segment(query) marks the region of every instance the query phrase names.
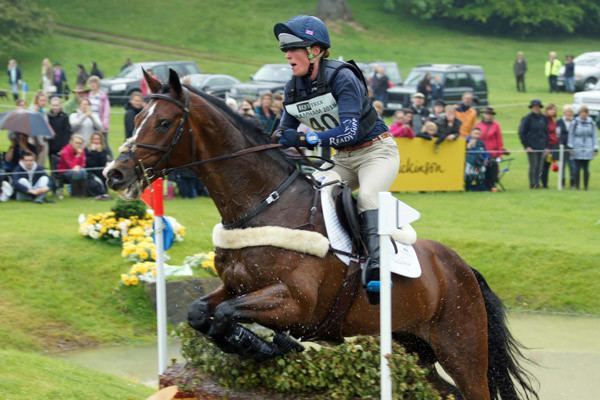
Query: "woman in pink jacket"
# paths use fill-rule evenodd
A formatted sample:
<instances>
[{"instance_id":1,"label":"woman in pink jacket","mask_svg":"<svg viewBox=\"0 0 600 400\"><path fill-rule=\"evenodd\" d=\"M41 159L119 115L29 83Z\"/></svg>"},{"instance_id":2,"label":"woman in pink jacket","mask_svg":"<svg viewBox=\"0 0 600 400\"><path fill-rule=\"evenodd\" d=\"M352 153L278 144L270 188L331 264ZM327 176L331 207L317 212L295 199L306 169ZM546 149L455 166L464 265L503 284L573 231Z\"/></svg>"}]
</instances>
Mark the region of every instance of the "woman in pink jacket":
<instances>
[{"instance_id":1,"label":"woman in pink jacket","mask_svg":"<svg viewBox=\"0 0 600 400\"><path fill-rule=\"evenodd\" d=\"M72 194L75 195L75 186L79 189L77 192L86 191L80 187L85 187L85 183L87 179L87 173L85 169L86 164L84 140L82 136L76 134L72 134L70 141L60 152L60 158L58 164L58 169L62 170L59 174L60 178L65 182L72 184ZM76 193L80 195L85 195L85 193Z\"/></svg>"},{"instance_id":2,"label":"woman in pink jacket","mask_svg":"<svg viewBox=\"0 0 600 400\"><path fill-rule=\"evenodd\" d=\"M504 153L504 147L502 134L500 125L494 120L496 114L493 108L487 106L482 113L482 120L476 126L481 132L480 140L484 143L486 150L490 155L490 161L486 171L486 183L493 191L498 180L498 175L499 171L498 162L501 157Z\"/></svg>"}]
</instances>

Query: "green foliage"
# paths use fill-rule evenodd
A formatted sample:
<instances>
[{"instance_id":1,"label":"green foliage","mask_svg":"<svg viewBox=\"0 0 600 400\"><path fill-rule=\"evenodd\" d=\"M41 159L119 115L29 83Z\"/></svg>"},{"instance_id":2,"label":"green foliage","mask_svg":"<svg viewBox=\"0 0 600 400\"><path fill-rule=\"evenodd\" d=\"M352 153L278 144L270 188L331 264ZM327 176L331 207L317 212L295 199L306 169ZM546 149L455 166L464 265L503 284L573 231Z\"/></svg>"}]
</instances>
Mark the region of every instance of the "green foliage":
<instances>
[{"instance_id":1,"label":"green foliage","mask_svg":"<svg viewBox=\"0 0 600 400\"><path fill-rule=\"evenodd\" d=\"M111 211L115 212L115 218L131 218L133 215L139 218L143 218L145 216L147 207L143 201L139 200L127 201L122 199L118 199L115 205L111 210Z\"/></svg>"},{"instance_id":2,"label":"green foliage","mask_svg":"<svg viewBox=\"0 0 600 400\"><path fill-rule=\"evenodd\" d=\"M187 361L201 372L212 377L225 387L243 389L260 388L282 393L311 395L315 398L332 399L358 398L363 399L378 399L380 394L380 358L378 337L357 337L338 346L323 346L319 349L310 348L301 353L289 353L285 356L259 363L233 355L224 353L203 335L198 334L185 324L181 324L177 331L182 341L182 354ZM394 344L391 359L394 399L436 400L441 398L426 380L427 371L417 364L417 355L408 354L401 346Z\"/></svg>"},{"instance_id":3,"label":"green foliage","mask_svg":"<svg viewBox=\"0 0 600 400\"><path fill-rule=\"evenodd\" d=\"M49 26L52 20L50 15L50 11L45 8L28 1L18 0L0 0L0 34L0 47L3 51L19 48L23 48L42 35L49 33Z\"/></svg>"},{"instance_id":4,"label":"green foliage","mask_svg":"<svg viewBox=\"0 0 600 400\"><path fill-rule=\"evenodd\" d=\"M600 28L597 22L600 17L600 4L595 0L575 0L568 2L557 0L496 0L491 2L486 0L384 0L384 7L400 9L402 13L408 13L426 20L433 19L473 23L486 30L497 33L516 33L524 35L554 33L561 32L568 33L581 32L600 33Z\"/></svg>"}]
</instances>

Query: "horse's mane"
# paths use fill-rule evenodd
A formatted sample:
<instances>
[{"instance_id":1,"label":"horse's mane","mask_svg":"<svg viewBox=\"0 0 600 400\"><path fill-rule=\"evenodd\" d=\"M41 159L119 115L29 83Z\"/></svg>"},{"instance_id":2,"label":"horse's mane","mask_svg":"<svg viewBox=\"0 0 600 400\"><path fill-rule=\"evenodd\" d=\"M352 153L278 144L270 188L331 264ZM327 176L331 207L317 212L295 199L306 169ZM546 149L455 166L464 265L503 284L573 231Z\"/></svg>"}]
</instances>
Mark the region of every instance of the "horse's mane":
<instances>
[{"instance_id":1,"label":"horse's mane","mask_svg":"<svg viewBox=\"0 0 600 400\"><path fill-rule=\"evenodd\" d=\"M205 100L219 112L225 114L226 118L231 121L234 125L250 142L253 147L270 143L267 135L263 132L261 128L231 109L224 101L216 97L201 91L189 85L182 85L191 92ZM294 167L294 164L280 151L266 151L265 154L268 154L273 161L283 169L290 170L290 166ZM170 85L164 84L161 89L161 94L168 94L170 91Z\"/></svg>"}]
</instances>

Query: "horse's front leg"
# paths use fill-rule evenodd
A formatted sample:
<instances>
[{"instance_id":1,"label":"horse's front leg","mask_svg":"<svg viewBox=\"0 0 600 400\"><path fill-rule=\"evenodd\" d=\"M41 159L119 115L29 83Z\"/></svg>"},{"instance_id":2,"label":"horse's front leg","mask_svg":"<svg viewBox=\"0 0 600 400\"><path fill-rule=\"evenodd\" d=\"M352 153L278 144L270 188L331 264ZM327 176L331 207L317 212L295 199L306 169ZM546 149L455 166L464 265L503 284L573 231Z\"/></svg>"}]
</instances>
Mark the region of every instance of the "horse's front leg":
<instances>
[{"instance_id":1,"label":"horse's front leg","mask_svg":"<svg viewBox=\"0 0 600 400\"><path fill-rule=\"evenodd\" d=\"M198 299L191 303L188 309L188 324L194 329L204 334L208 333L211 326L213 313L216 307L221 303L233 297L231 293L227 291L224 285L222 285L212 292Z\"/></svg>"},{"instance_id":2,"label":"horse's front leg","mask_svg":"<svg viewBox=\"0 0 600 400\"><path fill-rule=\"evenodd\" d=\"M299 302L293 297L288 286L284 283L280 282L241 296L232 298L217 305L214 313L209 335L218 336L226 333L235 322L254 322L277 331L287 330L291 325L299 323L303 316Z\"/></svg>"}]
</instances>

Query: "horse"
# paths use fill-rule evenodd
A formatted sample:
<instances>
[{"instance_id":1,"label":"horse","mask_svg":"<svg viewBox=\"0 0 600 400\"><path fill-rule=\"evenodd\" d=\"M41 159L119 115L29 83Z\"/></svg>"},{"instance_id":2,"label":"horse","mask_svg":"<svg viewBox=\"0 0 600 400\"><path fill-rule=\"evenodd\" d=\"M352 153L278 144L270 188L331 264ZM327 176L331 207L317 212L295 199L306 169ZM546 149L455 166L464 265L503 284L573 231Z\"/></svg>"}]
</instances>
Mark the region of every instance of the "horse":
<instances>
[{"instance_id":1,"label":"horse","mask_svg":"<svg viewBox=\"0 0 600 400\"><path fill-rule=\"evenodd\" d=\"M135 199L156 178L180 167L191 167L208 189L226 229L236 228L277 227L312 231L326 235L321 206L315 202L315 186L313 181L298 173L298 168L256 125L228 108L221 100L182 84L176 72L171 70L166 84L143 72L152 93L143 111L136 116L134 136L121 146L119 156L104 171L108 185L126 199ZM233 248L216 248L215 264L223 285L190 305L189 322L194 329L210 336L223 350L261 359L300 349L289 336L330 340L359 335L379 335L379 307L369 304L365 291L355 286L350 294L348 290L348 268L330 251L322 257L270 245ZM438 242L419 239L413 246L422 267L422 275L415 279L393 276L392 321L393 338L410 352L418 354L420 364L429 369L428 379L441 394L469 400L518 399L538 398L535 388L535 380L521 365L523 357L520 346L507 328L505 309L480 273L471 267L454 251ZM259 338L239 323L257 323L276 332L272 343ZM455 383L451 384L439 375L433 366L437 361ZM346 300L347 307L339 307Z\"/></svg>"}]
</instances>

